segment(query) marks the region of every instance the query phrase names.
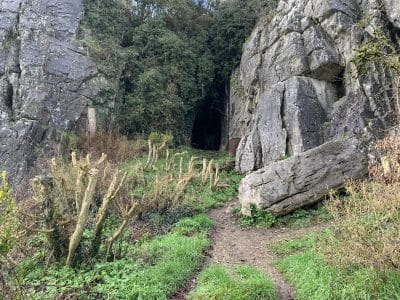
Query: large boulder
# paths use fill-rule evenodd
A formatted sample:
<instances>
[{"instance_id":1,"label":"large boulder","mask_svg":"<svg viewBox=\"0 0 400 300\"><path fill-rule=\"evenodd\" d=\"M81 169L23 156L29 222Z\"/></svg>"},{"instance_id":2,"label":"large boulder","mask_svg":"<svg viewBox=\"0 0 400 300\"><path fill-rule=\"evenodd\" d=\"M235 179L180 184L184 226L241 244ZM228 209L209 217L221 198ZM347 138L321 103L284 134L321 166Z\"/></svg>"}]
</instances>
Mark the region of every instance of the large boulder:
<instances>
[{"instance_id":1,"label":"large boulder","mask_svg":"<svg viewBox=\"0 0 400 300\"><path fill-rule=\"evenodd\" d=\"M79 46L78 38L79 26L83 13L81 0L2 0L0 4L0 161L0 170L7 170L14 182L19 182L26 174L43 142L56 131L65 131L73 129L85 112L87 107L97 94L97 83L98 79L96 67L93 61L87 57L85 50Z\"/></svg>"},{"instance_id":2,"label":"large boulder","mask_svg":"<svg viewBox=\"0 0 400 300\"><path fill-rule=\"evenodd\" d=\"M357 50L383 32L383 42L389 45L386 50L399 49L399 5L391 0L380 1L376 0L312 0L308 1L282 0L278 5L275 16L270 20L260 20L244 48L241 64L231 80L235 83L231 90L230 106L236 108L229 111L229 139L240 140L236 153L236 168L240 173L260 176L259 170L266 174L274 171L277 165L281 166L291 162L291 157L300 157L304 165L314 165L315 158L304 154L323 145L342 139L355 138L364 144L398 123L399 108L395 101L398 95L400 78L394 69L390 69L381 61L363 61L363 71L356 63L355 57ZM282 206L275 205L273 211L277 214L290 211ZM318 184L323 184L317 177L311 177L316 183L309 186L311 191L316 189ZM308 174L296 169L294 176L299 180ZM336 168L328 168L325 176L332 177L331 172L340 173ZM245 179L240 185L247 190L253 186ZM244 204L249 201L242 192L239 200ZM270 177L277 181L270 183L279 185L279 177ZM265 203L269 202L267 193L262 193L260 197L266 197ZM296 200L297 205L288 205L292 209L302 205ZM340 176L337 181L344 181L347 176ZM255 203L264 203L261 199L255 199ZM311 202L303 197L304 205ZM238 131L238 124L246 124ZM351 155L347 150L342 156ZM252 195L248 190L245 195ZM338 168L345 167L341 163Z\"/></svg>"},{"instance_id":3,"label":"large boulder","mask_svg":"<svg viewBox=\"0 0 400 300\"><path fill-rule=\"evenodd\" d=\"M325 196L332 189L340 188L346 180L361 178L366 175L368 170L367 155L359 149L354 139L346 140L328 142L320 146L291 157L285 160L281 160L248 175L242 181L239 190L239 196L242 206L242 213L246 215L251 215L251 205L254 204L259 209L264 209L276 215L285 214L305 205L315 203Z\"/></svg>"}]
</instances>

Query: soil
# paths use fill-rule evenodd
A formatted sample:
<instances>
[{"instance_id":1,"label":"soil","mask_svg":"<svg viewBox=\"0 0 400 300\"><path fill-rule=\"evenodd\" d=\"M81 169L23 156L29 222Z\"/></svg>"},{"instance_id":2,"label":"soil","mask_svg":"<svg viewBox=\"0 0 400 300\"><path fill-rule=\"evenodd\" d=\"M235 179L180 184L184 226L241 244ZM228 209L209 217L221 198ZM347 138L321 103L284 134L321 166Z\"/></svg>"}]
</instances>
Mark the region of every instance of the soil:
<instances>
[{"instance_id":1,"label":"soil","mask_svg":"<svg viewBox=\"0 0 400 300\"><path fill-rule=\"evenodd\" d=\"M229 203L227 206L211 210L209 214L215 223L215 228L211 236L213 242L213 246L207 254L208 259L207 264L219 264L225 266L251 265L263 272L272 280L277 288L278 300L287 300L296 299L295 291L293 287L284 280L282 276L273 265L273 261L278 257L270 250L270 245L280 241L299 238L308 233L321 229L321 225L317 225L296 229L286 227L276 228L246 227L241 227L233 213L235 207L235 203ZM187 286L174 295L171 299L178 300L183 300L196 285L196 278L194 277L188 282Z\"/></svg>"}]
</instances>

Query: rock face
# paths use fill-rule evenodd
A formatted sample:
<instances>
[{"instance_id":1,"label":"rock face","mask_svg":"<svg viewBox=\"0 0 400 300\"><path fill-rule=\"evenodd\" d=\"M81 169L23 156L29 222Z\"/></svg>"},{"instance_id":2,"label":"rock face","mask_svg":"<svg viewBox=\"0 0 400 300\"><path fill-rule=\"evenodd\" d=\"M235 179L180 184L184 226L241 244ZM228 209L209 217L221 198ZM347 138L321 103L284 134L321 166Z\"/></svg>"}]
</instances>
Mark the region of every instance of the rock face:
<instances>
[{"instance_id":1,"label":"rock face","mask_svg":"<svg viewBox=\"0 0 400 300\"><path fill-rule=\"evenodd\" d=\"M1 0L0 6L0 170L6 169L15 183L20 181L27 172L41 143L58 131L71 130L84 112L88 104L97 94L96 83L98 79L95 64L86 56L84 50L76 43L82 11L82 0Z\"/></svg>"},{"instance_id":2,"label":"rock face","mask_svg":"<svg viewBox=\"0 0 400 300\"><path fill-rule=\"evenodd\" d=\"M229 109L229 140L240 139L236 154L236 169L242 173L251 174L242 181L240 201L247 207L250 201L277 214L287 212L304 204L316 201L323 196L322 190L336 186L348 177L358 178L365 174L365 160L358 159L359 168L351 164L342 164L336 159L325 160L320 154L335 155L346 161L356 155L348 149L354 149L354 142L346 146L344 139L353 138L365 142L398 122L399 108L395 101L400 89L399 78L394 71L377 61L367 61L363 73L354 58L365 43L381 35L389 45L387 51L400 50L400 7L397 0L376 0L313 0L307 1L281 0L273 20L261 20L255 29L245 47L240 66L232 76ZM289 171L285 180L296 180L297 185L307 187L301 191L304 200L292 200L299 191L295 188L286 189L281 184L282 172L275 176L276 169ZM314 167L316 158L323 160L319 166L326 171L313 175L294 166L299 165ZM334 141L340 143L343 155L338 152L325 153L326 149L331 149ZM343 174L332 181L332 174L340 174L340 168L355 167L354 172L342 168ZM277 199L274 195L273 186L278 186L282 193ZM257 177L263 178L266 183L257 181Z\"/></svg>"}]
</instances>

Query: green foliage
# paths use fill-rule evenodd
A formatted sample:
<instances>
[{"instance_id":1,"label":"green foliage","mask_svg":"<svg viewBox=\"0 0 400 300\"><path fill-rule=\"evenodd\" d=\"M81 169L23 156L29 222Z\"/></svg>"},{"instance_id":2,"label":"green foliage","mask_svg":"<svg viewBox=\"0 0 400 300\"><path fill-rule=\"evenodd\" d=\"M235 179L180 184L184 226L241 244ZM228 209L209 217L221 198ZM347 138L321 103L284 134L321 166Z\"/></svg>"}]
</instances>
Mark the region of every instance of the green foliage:
<instances>
[{"instance_id":1,"label":"green foliage","mask_svg":"<svg viewBox=\"0 0 400 300\"><path fill-rule=\"evenodd\" d=\"M210 245L206 235L210 228L211 222L205 215L184 220L176 225L176 229L172 233L142 243L136 246L129 246L129 254L126 258L111 262L98 262L91 267L87 266L76 270L66 267L61 268L55 265L47 269L37 261L28 258L19 268L26 273L24 283L31 287L29 294L30 299L50 299L70 295L76 295L81 299L168 299L187 279L200 265L203 251ZM189 231L192 235L186 236Z\"/></svg>"},{"instance_id":2,"label":"green foliage","mask_svg":"<svg viewBox=\"0 0 400 300\"><path fill-rule=\"evenodd\" d=\"M240 219L240 224L243 226L257 226L266 227L268 228L273 226L277 221L276 217L271 214L270 212L263 210L261 210L257 209L256 205L252 204L251 207L251 216L248 216L242 215Z\"/></svg>"},{"instance_id":3,"label":"green foliage","mask_svg":"<svg viewBox=\"0 0 400 300\"><path fill-rule=\"evenodd\" d=\"M300 228L320 223L325 223L334 218L327 208L324 203L319 203L314 206L304 209L299 209L289 214L282 216L274 216L269 212L257 209L255 205L251 205L252 215L248 216L241 215L240 210L237 210L235 213L239 218L241 226L250 226L273 227L277 227L288 226L294 228Z\"/></svg>"},{"instance_id":4,"label":"green foliage","mask_svg":"<svg viewBox=\"0 0 400 300\"><path fill-rule=\"evenodd\" d=\"M332 220L333 216L329 211L324 203L319 203L315 205L315 206L303 209L299 209L287 215L277 217L277 221L275 225L278 226L288 226L294 228L300 228L312 225L314 224L325 223Z\"/></svg>"},{"instance_id":5,"label":"green foliage","mask_svg":"<svg viewBox=\"0 0 400 300\"><path fill-rule=\"evenodd\" d=\"M190 299L197 300L209 299L228 300L245 300L249 299L270 300L276 299L276 292L273 283L262 273L253 267L248 266L244 266L233 268L227 268L217 265L209 267L201 273L197 287L190 296Z\"/></svg>"},{"instance_id":6,"label":"green foliage","mask_svg":"<svg viewBox=\"0 0 400 300\"><path fill-rule=\"evenodd\" d=\"M189 137L196 107L203 99L205 91L212 81L213 68L210 53L207 47L207 26L209 19L207 12L190 0L172 1L137 1L137 5L128 6L117 0L107 0L101 1L85 0L85 27L91 30L91 41L87 43L91 55L96 61L100 70L106 77L109 83L103 90L101 95L106 103L115 103L118 124L122 130L131 134L146 133L153 131L172 131L178 142L181 142Z\"/></svg>"},{"instance_id":7,"label":"green foliage","mask_svg":"<svg viewBox=\"0 0 400 300\"><path fill-rule=\"evenodd\" d=\"M95 59L98 69L107 78L107 85L103 87L97 104L115 108L115 114L118 125L123 131L132 135L140 133L147 134L152 131L172 132L178 143L187 143L189 139L196 114L203 105L215 105L220 108L230 74L235 66L239 63L243 44L253 28L258 18L270 11L276 4L276 0L239 0L225 1L216 7L192 0L140 0L133 3L117 0L85 0L84 33L88 32L81 42L88 50L91 57Z\"/></svg>"},{"instance_id":8,"label":"green foliage","mask_svg":"<svg viewBox=\"0 0 400 300\"><path fill-rule=\"evenodd\" d=\"M192 218L187 218L183 219L176 224L175 227L174 231L179 234L188 236L199 233L204 232L206 232L212 229L214 225L214 222L205 214L201 214L197 216Z\"/></svg>"},{"instance_id":9,"label":"green foliage","mask_svg":"<svg viewBox=\"0 0 400 300\"><path fill-rule=\"evenodd\" d=\"M381 27L375 29L373 36L365 40L365 41L357 50L351 61L356 65L358 72L362 75L367 74L373 64L381 64L386 68L400 74L400 55L388 36ZM364 25L361 21L360 26L367 27L369 23Z\"/></svg>"},{"instance_id":10,"label":"green foliage","mask_svg":"<svg viewBox=\"0 0 400 300\"><path fill-rule=\"evenodd\" d=\"M0 197L0 256L6 257L15 244L17 239L16 232L17 227L15 215L15 204L14 200L11 195L11 190L7 182L6 176L6 172L4 170L1 174Z\"/></svg>"},{"instance_id":11,"label":"green foliage","mask_svg":"<svg viewBox=\"0 0 400 300\"><path fill-rule=\"evenodd\" d=\"M400 272L396 271L390 271L381 274L373 271L370 268L352 265L345 268L330 264L319 253L320 236L310 235L298 240L286 241L274 246L276 252L284 256L277 261L277 267L284 275L296 288L297 296L299 300L303 300L360 299L398 299L400 296ZM326 232L324 238L332 233Z\"/></svg>"},{"instance_id":12,"label":"green foliage","mask_svg":"<svg viewBox=\"0 0 400 300\"><path fill-rule=\"evenodd\" d=\"M168 145L170 145L171 144L173 140L173 136L171 134L167 134L156 132L151 132L148 139L150 141L154 144L160 144L165 143Z\"/></svg>"},{"instance_id":13,"label":"green foliage","mask_svg":"<svg viewBox=\"0 0 400 300\"><path fill-rule=\"evenodd\" d=\"M314 245L315 245L318 238L316 234L309 234L304 237L299 239L282 241L272 245L271 247L273 251L279 255L283 256L287 256L293 254L307 250L313 249Z\"/></svg>"}]
</instances>

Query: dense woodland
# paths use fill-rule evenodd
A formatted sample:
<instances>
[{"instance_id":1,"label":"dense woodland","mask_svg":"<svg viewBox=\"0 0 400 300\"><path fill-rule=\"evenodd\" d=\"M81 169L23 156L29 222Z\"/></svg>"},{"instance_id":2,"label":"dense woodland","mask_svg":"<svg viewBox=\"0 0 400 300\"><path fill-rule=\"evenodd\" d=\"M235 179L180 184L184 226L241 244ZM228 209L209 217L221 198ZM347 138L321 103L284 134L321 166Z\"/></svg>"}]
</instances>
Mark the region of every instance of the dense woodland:
<instances>
[{"instance_id":1,"label":"dense woodland","mask_svg":"<svg viewBox=\"0 0 400 300\"><path fill-rule=\"evenodd\" d=\"M243 44L253 28L259 17L273 11L276 1L270 0L256 0L246 1L240 0L217 2L182 0L136 1L132 7L129 1L103 0L85 0L84 41L89 50L89 54L96 60L100 71L108 81L108 85L102 90L100 106L116 106L111 115L115 125L124 133L132 136L153 131L171 131L177 142L189 144L196 118L196 126L202 126L206 128L196 139L207 148L218 149L220 131L219 124L224 107L230 74L240 61ZM213 120L211 128L207 128L207 121L202 118L208 114Z\"/></svg>"}]
</instances>

